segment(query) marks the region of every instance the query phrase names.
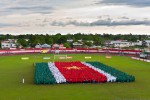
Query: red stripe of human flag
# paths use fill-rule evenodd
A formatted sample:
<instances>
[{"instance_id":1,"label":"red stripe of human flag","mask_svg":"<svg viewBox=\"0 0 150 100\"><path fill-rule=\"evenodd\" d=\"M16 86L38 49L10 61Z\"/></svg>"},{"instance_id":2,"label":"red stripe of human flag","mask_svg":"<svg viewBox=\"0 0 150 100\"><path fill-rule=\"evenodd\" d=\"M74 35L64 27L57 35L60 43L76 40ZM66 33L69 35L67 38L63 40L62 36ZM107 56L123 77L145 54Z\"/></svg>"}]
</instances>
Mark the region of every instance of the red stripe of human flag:
<instances>
[{"instance_id":1,"label":"red stripe of human flag","mask_svg":"<svg viewBox=\"0 0 150 100\"><path fill-rule=\"evenodd\" d=\"M55 66L57 66L57 67L61 73L62 73L65 78L66 78L67 82L89 82L93 81L98 82L105 82L107 81L107 77L106 76L102 74L97 71L96 71L89 67L85 65L80 62L70 62L72 63L68 62L55 62Z\"/></svg>"},{"instance_id":2,"label":"red stripe of human flag","mask_svg":"<svg viewBox=\"0 0 150 100\"><path fill-rule=\"evenodd\" d=\"M105 73L102 72L104 71L98 71L98 70L93 68L92 66L86 65L86 63L76 62L54 62L56 63L51 63L47 64L49 65L49 68L53 74L55 78L57 83L62 83L67 82L71 83L88 82L107 82L108 80L109 79L107 74Z\"/></svg>"}]
</instances>

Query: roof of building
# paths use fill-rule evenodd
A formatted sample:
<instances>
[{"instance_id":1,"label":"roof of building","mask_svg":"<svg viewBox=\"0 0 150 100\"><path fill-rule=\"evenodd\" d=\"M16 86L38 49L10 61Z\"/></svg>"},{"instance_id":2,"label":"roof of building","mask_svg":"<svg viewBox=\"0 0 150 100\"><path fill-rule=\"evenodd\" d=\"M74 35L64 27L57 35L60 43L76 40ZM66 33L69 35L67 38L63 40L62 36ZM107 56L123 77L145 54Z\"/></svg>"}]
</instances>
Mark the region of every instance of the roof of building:
<instances>
[{"instance_id":1,"label":"roof of building","mask_svg":"<svg viewBox=\"0 0 150 100\"><path fill-rule=\"evenodd\" d=\"M40 46L42 47L51 47L51 46L47 44L43 44L43 45Z\"/></svg>"},{"instance_id":2,"label":"roof of building","mask_svg":"<svg viewBox=\"0 0 150 100\"><path fill-rule=\"evenodd\" d=\"M119 43L130 43L126 41L111 41L110 43L112 44Z\"/></svg>"},{"instance_id":3,"label":"roof of building","mask_svg":"<svg viewBox=\"0 0 150 100\"><path fill-rule=\"evenodd\" d=\"M82 43L74 42L73 45L81 45L79 46L84 45Z\"/></svg>"}]
</instances>

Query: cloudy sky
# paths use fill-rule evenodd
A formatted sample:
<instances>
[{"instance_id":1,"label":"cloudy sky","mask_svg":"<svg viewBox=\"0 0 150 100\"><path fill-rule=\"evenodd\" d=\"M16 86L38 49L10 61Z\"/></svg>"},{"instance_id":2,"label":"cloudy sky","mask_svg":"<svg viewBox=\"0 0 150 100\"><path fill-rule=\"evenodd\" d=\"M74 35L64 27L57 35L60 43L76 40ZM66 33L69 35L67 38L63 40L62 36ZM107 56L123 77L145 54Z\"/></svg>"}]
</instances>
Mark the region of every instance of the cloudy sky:
<instances>
[{"instance_id":1,"label":"cloudy sky","mask_svg":"<svg viewBox=\"0 0 150 100\"><path fill-rule=\"evenodd\" d=\"M0 34L31 34L29 33L36 34L34 33L44 34L48 33L50 34L61 33L65 34L70 33L75 33L79 32L84 33L96 33L103 34L101 33L123 34L127 34L131 33L136 34L150 34L150 0L0 0Z\"/></svg>"}]
</instances>

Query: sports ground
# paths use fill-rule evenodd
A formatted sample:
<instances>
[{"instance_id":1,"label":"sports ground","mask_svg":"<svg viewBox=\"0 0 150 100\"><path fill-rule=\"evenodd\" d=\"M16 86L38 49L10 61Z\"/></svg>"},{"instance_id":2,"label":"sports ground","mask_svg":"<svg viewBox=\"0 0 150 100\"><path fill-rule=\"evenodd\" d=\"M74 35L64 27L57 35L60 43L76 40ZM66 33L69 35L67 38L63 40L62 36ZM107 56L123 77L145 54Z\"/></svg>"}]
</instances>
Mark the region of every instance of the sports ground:
<instances>
[{"instance_id":1,"label":"sports ground","mask_svg":"<svg viewBox=\"0 0 150 100\"><path fill-rule=\"evenodd\" d=\"M113 55L111 59L106 59L104 55L96 54L66 54L73 57L74 58L68 61L98 61L110 66L111 66L119 70L135 76L136 79L135 82L125 83L99 83L93 84L87 83L81 84L83 83L71 84L66 84L44 85L36 85L34 84L34 80L35 66L33 66L34 63L39 62L52 62L55 60L53 59L54 55L52 54L38 54L34 55L25 55L1 56L0 59L0 100L101 100L130 100L134 99L139 100L143 99L144 100L150 100L150 63L141 61L134 60L129 57L119 56L114 56ZM29 57L29 59L27 60L21 60L22 57ZM91 59L85 59L85 56L90 56L93 58ZM51 59L44 60L43 57L50 57ZM22 81L22 77L23 78L25 79L25 83L23 85ZM54 61L66 61L64 60L54 59L56 60Z\"/></svg>"}]
</instances>

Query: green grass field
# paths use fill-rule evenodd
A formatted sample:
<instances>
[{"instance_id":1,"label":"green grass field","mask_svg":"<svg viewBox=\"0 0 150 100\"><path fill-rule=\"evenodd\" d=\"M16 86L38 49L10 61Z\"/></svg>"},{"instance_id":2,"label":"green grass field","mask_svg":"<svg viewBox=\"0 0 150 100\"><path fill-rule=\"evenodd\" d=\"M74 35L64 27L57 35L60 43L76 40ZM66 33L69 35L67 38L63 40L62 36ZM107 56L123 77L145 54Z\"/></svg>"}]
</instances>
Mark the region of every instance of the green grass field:
<instances>
[{"instance_id":1,"label":"green grass field","mask_svg":"<svg viewBox=\"0 0 150 100\"><path fill-rule=\"evenodd\" d=\"M85 61L84 56L92 56L92 59L85 60L88 61L99 61L103 63L111 66L119 70L123 71L136 77L136 81L131 83L112 83L90 84L67 84L45 85L35 85L34 82L34 74L35 68L32 63L39 62L44 62L53 61L53 59L49 60L43 60L43 57L49 57L53 58L53 54L39 54L35 55L30 55L8 56L1 56L0 59L0 100L136 100L150 100L150 63L140 61L132 60L130 57L112 56L112 59L106 59L104 55L90 54L73 54L69 56L73 56L73 60L84 61ZM21 60L21 57L28 57L31 59L27 60ZM22 80L23 76L25 78L25 82L23 85Z\"/></svg>"}]
</instances>

